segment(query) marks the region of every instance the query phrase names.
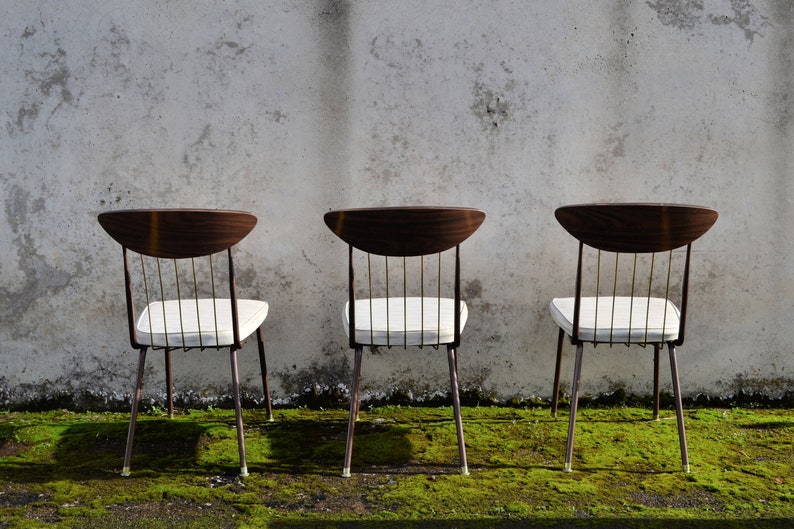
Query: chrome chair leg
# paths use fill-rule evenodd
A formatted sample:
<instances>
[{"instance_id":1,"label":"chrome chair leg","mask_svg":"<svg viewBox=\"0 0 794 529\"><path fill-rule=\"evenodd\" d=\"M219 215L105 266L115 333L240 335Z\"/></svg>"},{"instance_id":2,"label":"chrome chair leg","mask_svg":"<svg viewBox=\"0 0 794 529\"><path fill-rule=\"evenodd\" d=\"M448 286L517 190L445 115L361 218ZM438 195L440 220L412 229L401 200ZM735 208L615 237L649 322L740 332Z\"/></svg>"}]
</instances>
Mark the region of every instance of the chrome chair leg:
<instances>
[{"instance_id":1,"label":"chrome chair leg","mask_svg":"<svg viewBox=\"0 0 794 529\"><path fill-rule=\"evenodd\" d=\"M575 433L576 414L578 409L578 402L580 381L583 352L583 344L577 344L571 399L571 405L566 453L564 472L572 472L572 457Z\"/></svg>"},{"instance_id":2,"label":"chrome chair leg","mask_svg":"<svg viewBox=\"0 0 794 529\"><path fill-rule=\"evenodd\" d=\"M359 407L360 374L363 350L362 346L355 347L355 357L353 381L353 386L351 390L349 420L346 445L345 458L342 477L351 477L351 466L352 452L355 423L357 419Z\"/></svg>"},{"instance_id":3,"label":"chrome chair leg","mask_svg":"<svg viewBox=\"0 0 794 529\"><path fill-rule=\"evenodd\" d=\"M249 475L247 467L245 448L240 389L238 369L237 352L236 347L230 347L230 356L233 386L233 393L235 405L236 421L238 444L240 459L240 476L245 477Z\"/></svg>"},{"instance_id":4,"label":"chrome chair leg","mask_svg":"<svg viewBox=\"0 0 794 529\"><path fill-rule=\"evenodd\" d=\"M173 403L173 384L172 379L171 356L171 349L166 348L164 351L166 377L167 391L167 407L169 418L173 417L174 410Z\"/></svg>"},{"instance_id":5,"label":"chrome chair leg","mask_svg":"<svg viewBox=\"0 0 794 529\"><path fill-rule=\"evenodd\" d=\"M357 422L359 420L360 412L360 370L361 360L359 360L358 382L357 384L355 393L356 397L354 401L355 406L354 413L353 418L354 416L354 422Z\"/></svg>"},{"instance_id":6,"label":"chrome chair leg","mask_svg":"<svg viewBox=\"0 0 794 529\"><path fill-rule=\"evenodd\" d=\"M137 419L138 410L141 396L147 347L142 347L139 352L139 357L135 391L132 398L131 413L126 445L124 463L121 475L126 477L130 475L130 470L134 436Z\"/></svg>"},{"instance_id":7,"label":"chrome chair leg","mask_svg":"<svg viewBox=\"0 0 794 529\"><path fill-rule=\"evenodd\" d=\"M657 344L654 347L654 362L653 366L654 374L653 395L654 399L653 416L654 421L659 421L660 403L660 359L661 345Z\"/></svg>"},{"instance_id":8,"label":"chrome chair leg","mask_svg":"<svg viewBox=\"0 0 794 529\"><path fill-rule=\"evenodd\" d=\"M559 401L560 381L562 357L564 340L565 333L564 333L563 329L559 329L558 337L556 362L551 406L551 411L553 416L556 417L557 415Z\"/></svg>"},{"instance_id":9,"label":"chrome chair leg","mask_svg":"<svg viewBox=\"0 0 794 529\"><path fill-rule=\"evenodd\" d=\"M668 346L670 359L673 388L676 407L676 412L678 427L683 470L685 473L689 473L690 469L684 420L682 401L678 371L678 367L675 346L673 342L668 342Z\"/></svg>"},{"instance_id":10,"label":"chrome chair leg","mask_svg":"<svg viewBox=\"0 0 794 529\"><path fill-rule=\"evenodd\" d=\"M266 360L263 337L262 329L260 326L257 330L257 336L260 366L262 377L262 381L267 411L267 418L269 422L274 420L273 416L271 396L269 386L267 367Z\"/></svg>"},{"instance_id":11,"label":"chrome chair leg","mask_svg":"<svg viewBox=\"0 0 794 529\"><path fill-rule=\"evenodd\" d=\"M458 440L460 463L460 471L462 475L469 475L462 421L457 372L457 359L455 347L447 346L450 373L451 389L456 426Z\"/></svg>"}]
</instances>

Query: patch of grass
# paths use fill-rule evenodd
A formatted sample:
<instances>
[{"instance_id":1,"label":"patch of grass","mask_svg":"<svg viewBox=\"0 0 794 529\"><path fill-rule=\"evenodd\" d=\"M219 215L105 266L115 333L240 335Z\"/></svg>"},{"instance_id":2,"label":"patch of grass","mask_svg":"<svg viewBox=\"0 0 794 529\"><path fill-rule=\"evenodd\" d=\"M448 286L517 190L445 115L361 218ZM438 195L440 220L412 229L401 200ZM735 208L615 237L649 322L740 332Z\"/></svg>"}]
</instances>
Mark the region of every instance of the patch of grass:
<instances>
[{"instance_id":1,"label":"patch of grass","mask_svg":"<svg viewBox=\"0 0 794 529\"><path fill-rule=\"evenodd\" d=\"M0 415L0 524L1 528L42 526L55 523L63 527L289 527L390 527L478 527L477 523L506 528L529 524L551 527L706 527L717 520L724 527L786 527L794 515L794 422L789 409L688 409L685 415L693 473L682 474L675 416L666 411L661 421L652 421L649 409L618 406L579 409L573 473L561 472L568 422L564 411L557 420L543 407L471 407L462 409L471 477L459 476L456 437L451 407L387 407L363 409L356 425L352 478L340 477L348 422L345 410L284 409L277 412L275 422L268 422L263 410L244 410L249 477L240 478L233 410L190 410L168 418L155 410L139 418L131 477L120 478L129 415L122 413L76 413L56 410L39 413L8 412Z\"/></svg>"}]
</instances>

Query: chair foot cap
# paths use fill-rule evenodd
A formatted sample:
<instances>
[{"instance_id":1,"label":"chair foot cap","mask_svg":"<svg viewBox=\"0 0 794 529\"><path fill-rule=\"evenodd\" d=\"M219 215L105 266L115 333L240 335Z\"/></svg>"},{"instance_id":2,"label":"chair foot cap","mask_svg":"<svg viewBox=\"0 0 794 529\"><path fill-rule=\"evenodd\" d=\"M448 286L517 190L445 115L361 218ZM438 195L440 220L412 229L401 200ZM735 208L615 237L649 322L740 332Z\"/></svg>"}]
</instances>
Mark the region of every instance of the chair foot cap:
<instances>
[{"instance_id":1,"label":"chair foot cap","mask_svg":"<svg viewBox=\"0 0 794 529\"><path fill-rule=\"evenodd\" d=\"M121 476L124 477L129 477L130 475L130 468L128 467L124 467L121 473Z\"/></svg>"},{"instance_id":2,"label":"chair foot cap","mask_svg":"<svg viewBox=\"0 0 794 529\"><path fill-rule=\"evenodd\" d=\"M351 477L351 473L350 468L345 468L342 473L342 477L348 478Z\"/></svg>"},{"instance_id":3,"label":"chair foot cap","mask_svg":"<svg viewBox=\"0 0 794 529\"><path fill-rule=\"evenodd\" d=\"M240 473L240 477L245 477L249 476L249 471L248 473L247 467L241 467Z\"/></svg>"},{"instance_id":4,"label":"chair foot cap","mask_svg":"<svg viewBox=\"0 0 794 529\"><path fill-rule=\"evenodd\" d=\"M688 464L683 466L683 472L688 474L691 473L690 465Z\"/></svg>"},{"instance_id":5,"label":"chair foot cap","mask_svg":"<svg viewBox=\"0 0 794 529\"><path fill-rule=\"evenodd\" d=\"M470 473L467 466L464 466L460 468L460 474L464 476L469 476L470 474Z\"/></svg>"},{"instance_id":6,"label":"chair foot cap","mask_svg":"<svg viewBox=\"0 0 794 529\"><path fill-rule=\"evenodd\" d=\"M568 473L572 472L572 466L570 463L566 463L563 470L564 472Z\"/></svg>"}]
</instances>

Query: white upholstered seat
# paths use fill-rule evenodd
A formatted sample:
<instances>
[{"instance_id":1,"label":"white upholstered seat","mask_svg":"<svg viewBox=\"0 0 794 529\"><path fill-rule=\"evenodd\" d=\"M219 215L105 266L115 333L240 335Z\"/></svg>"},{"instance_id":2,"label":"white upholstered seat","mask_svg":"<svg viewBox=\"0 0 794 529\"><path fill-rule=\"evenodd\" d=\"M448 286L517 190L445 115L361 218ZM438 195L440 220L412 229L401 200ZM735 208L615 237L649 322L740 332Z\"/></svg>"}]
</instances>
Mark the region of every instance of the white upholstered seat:
<instances>
[{"instance_id":1,"label":"white upholstered seat","mask_svg":"<svg viewBox=\"0 0 794 529\"><path fill-rule=\"evenodd\" d=\"M164 302L154 302L144 309L137 321L138 340L141 344L160 347L205 347L228 346L234 344L231 305L231 299L216 298L200 299L168 300ZM269 306L265 301L238 299L239 336L246 337L254 333L263 323L267 317Z\"/></svg>"},{"instance_id":2,"label":"white upholstered seat","mask_svg":"<svg viewBox=\"0 0 794 529\"><path fill-rule=\"evenodd\" d=\"M355 311L356 343L370 345L409 345L413 346L446 344L455 341L454 314L454 300L449 298L421 297L394 297L386 299L382 298L356 300ZM460 331L464 328L468 313L466 302L460 301ZM345 303L344 322L345 333L349 336L349 303Z\"/></svg>"},{"instance_id":3,"label":"white upholstered seat","mask_svg":"<svg viewBox=\"0 0 794 529\"><path fill-rule=\"evenodd\" d=\"M677 339L679 332L679 310L671 301L660 298L634 297L620 297L602 296L600 297L582 297L581 302L578 335L579 339L587 342L616 343L662 343ZM575 297L554 298L550 304L551 315L557 325L569 336L573 334L573 325Z\"/></svg>"}]
</instances>

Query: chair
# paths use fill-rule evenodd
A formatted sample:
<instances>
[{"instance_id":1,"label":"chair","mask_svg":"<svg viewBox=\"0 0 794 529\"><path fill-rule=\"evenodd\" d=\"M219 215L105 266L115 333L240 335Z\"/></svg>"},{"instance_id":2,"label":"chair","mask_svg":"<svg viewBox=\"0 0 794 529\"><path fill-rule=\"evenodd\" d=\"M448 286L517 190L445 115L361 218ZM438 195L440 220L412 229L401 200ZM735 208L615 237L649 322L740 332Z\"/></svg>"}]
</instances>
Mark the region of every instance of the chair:
<instances>
[{"instance_id":1,"label":"chair","mask_svg":"<svg viewBox=\"0 0 794 529\"><path fill-rule=\"evenodd\" d=\"M169 415L173 415L173 399L171 365L171 351L177 350L229 348L230 353L241 476L248 475L245 453L237 358L237 352L251 334L256 333L268 418L273 419L262 333L262 327L269 310L268 302L237 298L231 249L253 229L257 222L256 216L247 212L191 209L143 209L105 212L98 215L98 221L108 234L122 246L129 334L132 347L139 351L136 387L133 399L122 476L129 476L137 414L141 396L146 353L148 349L164 350ZM130 265L136 261L140 261L140 267ZM138 313L140 303L145 307ZM129 254L137 254L132 260Z\"/></svg>"},{"instance_id":2,"label":"chair","mask_svg":"<svg viewBox=\"0 0 794 529\"><path fill-rule=\"evenodd\" d=\"M557 414L564 335L568 335L576 350L567 445L564 471L571 472L576 417L584 343L654 346L654 420L659 418L659 358L662 347L666 344L669 353L683 470L688 473L690 468L687 448L675 346L683 345L687 308L691 249L692 242L707 232L716 221L719 213L711 209L692 206L660 204L587 204L561 207L555 211L555 216L564 229L580 241L574 297L553 299L550 305L551 314L559 329L551 413ZM591 295L583 295L584 275L592 276ZM677 306L671 299L679 300Z\"/></svg>"},{"instance_id":3,"label":"chair","mask_svg":"<svg viewBox=\"0 0 794 529\"><path fill-rule=\"evenodd\" d=\"M476 231L485 218L485 213L476 209L440 207L395 207L330 211L324 215L325 224L349 246L349 298L344 310L343 321L350 347L356 351L343 476L350 477L354 429L359 410L361 365L364 346L381 347L403 346L435 347L446 345L462 475L468 475L458 388L456 351L460 343L460 335L466 323L468 312L460 292L460 244ZM367 267L367 274L359 291L355 288L354 263ZM454 259L442 262L442 254L454 253ZM453 283L442 285L445 278ZM378 290L378 275L382 289Z\"/></svg>"}]
</instances>

